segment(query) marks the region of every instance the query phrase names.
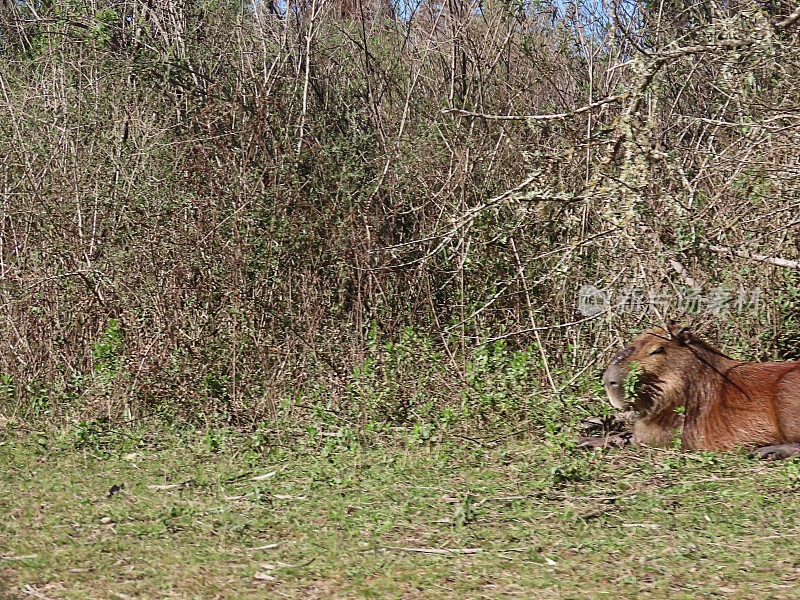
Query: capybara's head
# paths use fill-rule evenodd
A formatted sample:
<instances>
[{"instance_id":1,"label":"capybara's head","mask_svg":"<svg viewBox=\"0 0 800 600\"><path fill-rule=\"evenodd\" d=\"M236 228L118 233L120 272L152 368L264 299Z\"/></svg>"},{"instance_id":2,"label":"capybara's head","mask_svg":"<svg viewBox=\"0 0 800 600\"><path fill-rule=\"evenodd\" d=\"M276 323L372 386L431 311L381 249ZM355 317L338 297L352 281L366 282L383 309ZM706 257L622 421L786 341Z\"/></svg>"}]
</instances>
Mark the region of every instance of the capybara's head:
<instances>
[{"instance_id":1,"label":"capybara's head","mask_svg":"<svg viewBox=\"0 0 800 600\"><path fill-rule=\"evenodd\" d=\"M673 321L668 321L666 329L654 329L641 335L614 357L603 375L603 382L611 404L619 410L626 410L632 407L641 414L647 414L658 396L684 378L687 361L696 360L689 346L693 339L691 329L679 326ZM626 381L635 365L638 381L637 392L632 398L626 393Z\"/></svg>"}]
</instances>

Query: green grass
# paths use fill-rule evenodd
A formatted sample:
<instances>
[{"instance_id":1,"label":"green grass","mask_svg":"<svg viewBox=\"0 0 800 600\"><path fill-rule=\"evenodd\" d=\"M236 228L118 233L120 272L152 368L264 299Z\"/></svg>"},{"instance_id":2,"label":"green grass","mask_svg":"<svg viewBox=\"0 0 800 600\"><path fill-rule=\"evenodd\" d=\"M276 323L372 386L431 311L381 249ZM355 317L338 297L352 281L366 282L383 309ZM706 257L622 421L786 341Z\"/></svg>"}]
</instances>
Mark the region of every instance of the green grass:
<instances>
[{"instance_id":1,"label":"green grass","mask_svg":"<svg viewBox=\"0 0 800 600\"><path fill-rule=\"evenodd\" d=\"M458 438L425 445L405 431L359 443L342 436L257 436L229 432L147 433L143 430L77 429L73 427L44 432L0 429L0 598L605 598L795 598L800 587L798 462L760 463L741 455L642 450L586 453L564 447L557 439L513 439L479 443Z\"/></svg>"}]
</instances>

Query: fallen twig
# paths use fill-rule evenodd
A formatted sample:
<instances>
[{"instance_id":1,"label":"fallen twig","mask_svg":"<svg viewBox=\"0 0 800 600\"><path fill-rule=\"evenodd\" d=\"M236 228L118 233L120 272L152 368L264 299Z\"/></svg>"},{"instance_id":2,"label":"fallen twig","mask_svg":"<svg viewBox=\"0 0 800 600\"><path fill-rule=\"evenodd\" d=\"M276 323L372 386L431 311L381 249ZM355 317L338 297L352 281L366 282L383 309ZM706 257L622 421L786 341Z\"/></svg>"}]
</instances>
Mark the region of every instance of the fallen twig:
<instances>
[{"instance_id":1,"label":"fallen twig","mask_svg":"<svg viewBox=\"0 0 800 600\"><path fill-rule=\"evenodd\" d=\"M481 548L455 548L451 549L443 548L424 548L402 547L385 547L385 549L416 553L442 555L465 554L476 554L485 551Z\"/></svg>"}]
</instances>

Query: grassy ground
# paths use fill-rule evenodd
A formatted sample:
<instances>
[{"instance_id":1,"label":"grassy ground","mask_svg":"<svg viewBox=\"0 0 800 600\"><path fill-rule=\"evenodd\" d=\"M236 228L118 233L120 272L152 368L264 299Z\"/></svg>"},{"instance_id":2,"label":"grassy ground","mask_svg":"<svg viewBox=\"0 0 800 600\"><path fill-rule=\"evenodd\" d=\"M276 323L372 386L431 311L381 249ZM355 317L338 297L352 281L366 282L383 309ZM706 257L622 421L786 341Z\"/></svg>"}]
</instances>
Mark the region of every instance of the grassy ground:
<instances>
[{"instance_id":1,"label":"grassy ground","mask_svg":"<svg viewBox=\"0 0 800 600\"><path fill-rule=\"evenodd\" d=\"M84 426L48 431L0 430L0 598L405 598L796 598L800 588L798 462L760 463L741 455L639 450L587 453L567 448L555 438L542 441L510 437L492 442L456 438L429 442L402 430L360 441L348 435L301 435L270 439L269 433L240 435L229 432L148 433Z\"/></svg>"}]
</instances>

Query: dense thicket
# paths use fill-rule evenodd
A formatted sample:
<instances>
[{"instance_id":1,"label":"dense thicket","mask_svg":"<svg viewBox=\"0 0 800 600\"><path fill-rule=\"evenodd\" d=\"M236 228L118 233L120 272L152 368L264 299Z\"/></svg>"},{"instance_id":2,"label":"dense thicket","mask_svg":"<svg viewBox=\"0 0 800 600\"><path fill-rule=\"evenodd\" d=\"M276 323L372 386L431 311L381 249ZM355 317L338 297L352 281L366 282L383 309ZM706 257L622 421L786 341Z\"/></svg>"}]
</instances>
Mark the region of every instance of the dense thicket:
<instances>
[{"instance_id":1,"label":"dense thicket","mask_svg":"<svg viewBox=\"0 0 800 600\"><path fill-rule=\"evenodd\" d=\"M238 422L321 407L340 415L398 422L494 415L531 418L560 393L635 326L662 317L696 313L723 341L761 356L797 357L800 340L800 122L798 9L786 3L631 3L463 2L429 3L341 2L268 3L132 1L55 2L30 0L0 7L1 301L0 392L5 415L97 413L120 418L154 411L196 419L205 414ZM577 293L585 284L614 291L612 303L639 288L627 304L590 317L580 312ZM761 288L758 307L747 291Z\"/></svg>"}]
</instances>

